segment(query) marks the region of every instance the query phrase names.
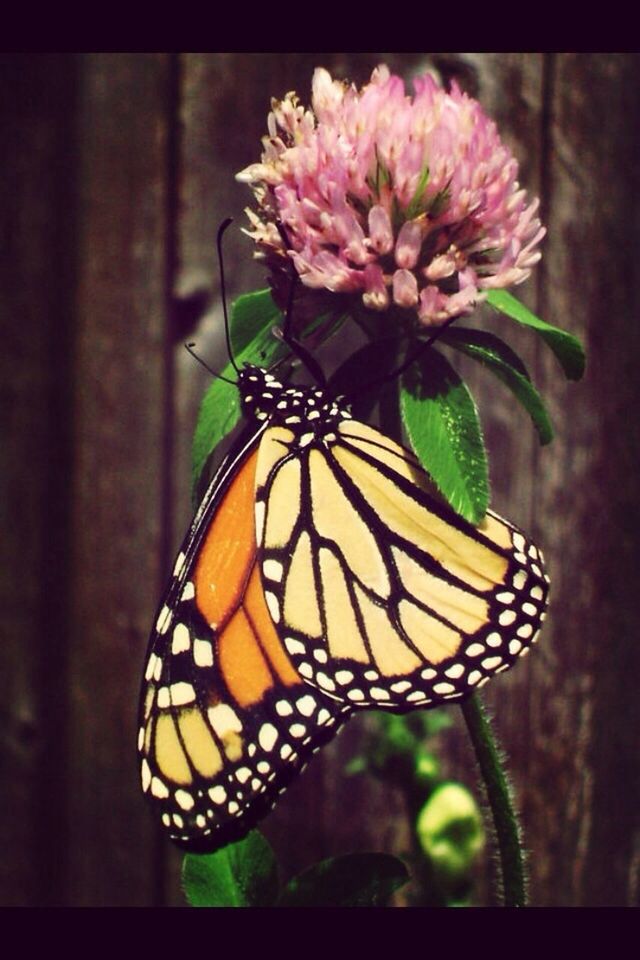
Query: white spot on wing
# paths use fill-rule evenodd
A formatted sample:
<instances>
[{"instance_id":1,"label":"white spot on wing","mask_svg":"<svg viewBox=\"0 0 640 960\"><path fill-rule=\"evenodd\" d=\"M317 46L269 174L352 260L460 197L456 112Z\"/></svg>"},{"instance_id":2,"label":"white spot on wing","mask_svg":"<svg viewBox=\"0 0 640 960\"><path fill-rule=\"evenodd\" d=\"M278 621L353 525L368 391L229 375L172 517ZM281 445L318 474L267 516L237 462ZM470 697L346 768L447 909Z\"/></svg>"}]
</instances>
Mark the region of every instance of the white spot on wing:
<instances>
[{"instance_id":1,"label":"white spot on wing","mask_svg":"<svg viewBox=\"0 0 640 960\"><path fill-rule=\"evenodd\" d=\"M144 792L147 792L151 783L152 776L149 765L146 759L143 759L141 766L141 771L142 787Z\"/></svg>"},{"instance_id":2,"label":"white spot on wing","mask_svg":"<svg viewBox=\"0 0 640 960\"><path fill-rule=\"evenodd\" d=\"M311 716L316 708L316 701L309 693L296 701L296 706L299 712L308 717Z\"/></svg>"},{"instance_id":3,"label":"white spot on wing","mask_svg":"<svg viewBox=\"0 0 640 960\"><path fill-rule=\"evenodd\" d=\"M156 631L160 634L164 634L168 628L171 618L171 610L165 605L160 612L156 624Z\"/></svg>"},{"instance_id":4,"label":"white spot on wing","mask_svg":"<svg viewBox=\"0 0 640 960\"><path fill-rule=\"evenodd\" d=\"M209 708L207 713L210 724L216 734L220 739L224 739L230 732L239 733L242 729L242 724L240 719L233 709L227 704L218 704L217 706Z\"/></svg>"},{"instance_id":5,"label":"white spot on wing","mask_svg":"<svg viewBox=\"0 0 640 960\"><path fill-rule=\"evenodd\" d=\"M172 654L178 654L189 650L191 641L189 630L184 623L178 623L174 628L173 633L171 650Z\"/></svg>"},{"instance_id":6,"label":"white spot on wing","mask_svg":"<svg viewBox=\"0 0 640 960\"><path fill-rule=\"evenodd\" d=\"M196 700L195 688L190 684L182 681L172 684L169 688L172 706L181 706L192 702Z\"/></svg>"},{"instance_id":7,"label":"white spot on wing","mask_svg":"<svg viewBox=\"0 0 640 960\"><path fill-rule=\"evenodd\" d=\"M188 811L194 807L195 803L193 796L188 792L182 789L176 790L175 797L176 801L183 810Z\"/></svg>"},{"instance_id":8,"label":"white spot on wing","mask_svg":"<svg viewBox=\"0 0 640 960\"><path fill-rule=\"evenodd\" d=\"M268 579L279 582L282 580L284 569L283 565L280 561L270 558L264 561L262 568L265 577Z\"/></svg>"},{"instance_id":9,"label":"white spot on wing","mask_svg":"<svg viewBox=\"0 0 640 960\"><path fill-rule=\"evenodd\" d=\"M445 671L445 675L453 679L458 679L464 674L465 670L464 666L461 664L454 664L449 668Z\"/></svg>"},{"instance_id":10,"label":"white spot on wing","mask_svg":"<svg viewBox=\"0 0 640 960\"><path fill-rule=\"evenodd\" d=\"M507 626L513 623L516 619L516 613L512 610L508 609L503 611L498 618L500 625Z\"/></svg>"},{"instance_id":11,"label":"white spot on wing","mask_svg":"<svg viewBox=\"0 0 640 960\"><path fill-rule=\"evenodd\" d=\"M270 723L264 723L260 729L258 741L262 749L268 752L268 751L272 750L278 738L278 730Z\"/></svg>"},{"instance_id":12,"label":"white spot on wing","mask_svg":"<svg viewBox=\"0 0 640 960\"><path fill-rule=\"evenodd\" d=\"M212 801L217 804L221 804L225 802L227 795L226 791L224 787L219 785L208 790L208 794Z\"/></svg>"},{"instance_id":13,"label":"white spot on wing","mask_svg":"<svg viewBox=\"0 0 640 960\"><path fill-rule=\"evenodd\" d=\"M512 581L514 588L518 590L522 590L527 580L527 575L525 571L519 570L514 576Z\"/></svg>"},{"instance_id":14,"label":"white spot on wing","mask_svg":"<svg viewBox=\"0 0 640 960\"><path fill-rule=\"evenodd\" d=\"M187 581L183 589L181 597L182 601L188 601L194 599L195 595L195 587L193 581Z\"/></svg>"},{"instance_id":15,"label":"white spot on wing","mask_svg":"<svg viewBox=\"0 0 640 960\"><path fill-rule=\"evenodd\" d=\"M496 595L496 599L501 603L505 604L509 604L513 602L515 598L514 594L508 591L504 591Z\"/></svg>"},{"instance_id":16,"label":"white spot on wing","mask_svg":"<svg viewBox=\"0 0 640 960\"><path fill-rule=\"evenodd\" d=\"M502 662L502 657L498 656L486 658L482 662L482 666L488 670L492 670L499 666Z\"/></svg>"},{"instance_id":17,"label":"white spot on wing","mask_svg":"<svg viewBox=\"0 0 640 960\"><path fill-rule=\"evenodd\" d=\"M406 700L409 702L422 703L426 703L430 702L426 696L422 692L418 691L414 691L413 693L407 695Z\"/></svg>"},{"instance_id":18,"label":"white spot on wing","mask_svg":"<svg viewBox=\"0 0 640 960\"><path fill-rule=\"evenodd\" d=\"M279 623L280 619L280 607L278 599L271 591L265 591L264 594L269 612L274 623Z\"/></svg>"},{"instance_id":19,"label":"white spot on wing","mask_svg":"<svg viewBox=\"0 0 640 960\"><path fill-rule=\"evenodd\" d=\"M149 657L146 668L145 673L145 681L150 681L154 674L155 664L157 659L156 654L152 652Z\"/></svg>"},{"instance_id":20,"label":"white spot on wing","mask_svg":"<svg viewBox=\"0 0 640 960\"><path fill-rule=\"evenodd\" d=\"M186 557L184 553L180 552L177 556L173 572L173 577L178 578L183 570Z\"/></svg>"},{"instance_id":21,"label":"white spot on wing","mask_svg":"<svg viewBox=\"0 0 640 960\"><path fill-rule=\"evenodd\" d=\"M342 685L348 684L354 679L354 675L352 672L345 670L339 670L335 676L337 681Z\"/></svg>"},{"instance_id":22,"label":"white spot on wing","mask_svg":"<svg viewBox=\"0 0 640 960\"><path fill-rule=\"evenodd\" d=\"M158 777L154 776L151 781L151 791L152 795L160 799L166 799L169 795L169 790L165 784Z\"/></svg>"},{"instance_id":23,"label":"white spot on wing","mask_svg":"<svg viewBox=\"0 0 640 960\"><path fill-rule=\"evenodd\" d=\"M211 667L213 664L213 649L212 645L208 640L196 639L194 642L194 647L193 652L195 664L199 667Z\"/></svg>"},{"instance_id":24,"label":"white spot on wing","mask_svg":"<svg viewBox=\"0 0 640 960\"><path fill-rule=\"evenodd\" d=\"M294 638L288 637L283 641L288 652L292 655L303 655L305 652L305 646L298 640Z\"/></svg>"},{"instance_id":25,"label":"white spot on wing","mask_svg":"<svg viewBox=\"0 0 640 960\"><path fill-rule=\"evenodd\" d=\"M485 651L484 645L477 643L473 643L466 649L466 653L468 656L475 657L482 655Z\"/></svg>"}]
</instances>

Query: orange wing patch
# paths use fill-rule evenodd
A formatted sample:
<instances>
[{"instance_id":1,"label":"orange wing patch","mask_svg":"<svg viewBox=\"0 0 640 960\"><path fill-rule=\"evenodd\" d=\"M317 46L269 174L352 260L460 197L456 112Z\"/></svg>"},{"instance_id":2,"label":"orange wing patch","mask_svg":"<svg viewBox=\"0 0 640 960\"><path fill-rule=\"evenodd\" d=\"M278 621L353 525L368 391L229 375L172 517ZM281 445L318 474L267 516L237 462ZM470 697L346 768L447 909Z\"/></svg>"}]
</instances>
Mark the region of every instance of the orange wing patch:
<instances>
[{"instance_id":1,"label":"orange wing patch","mask_svg":"<svg viewBox=\"0 0 640 960\"><path fill-rule=\"evenodd\" d=\"M198 550L190 547L198 528L192 529L174 567L174 579L156 624L145 673L139 746L143 787L175 842L191 850L212 851L247 832L273 805L278 795L299 772L319 746L331 738L349 711L306 686L295 670L270 617L257 563L254 511L257 446L225 477L231 479L222 492L211 491L211 507L203 513L199 523L210 524Z\"/></svg>"}]
</instances>

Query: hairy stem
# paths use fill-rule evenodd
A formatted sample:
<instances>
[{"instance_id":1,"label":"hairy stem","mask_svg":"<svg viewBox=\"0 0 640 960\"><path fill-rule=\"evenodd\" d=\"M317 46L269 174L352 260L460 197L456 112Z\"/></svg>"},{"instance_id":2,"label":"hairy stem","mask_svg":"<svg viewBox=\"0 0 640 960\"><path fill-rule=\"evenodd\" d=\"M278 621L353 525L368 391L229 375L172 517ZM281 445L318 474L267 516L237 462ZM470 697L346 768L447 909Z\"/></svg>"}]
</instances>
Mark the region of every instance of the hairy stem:
<instances>
[{"instance_id":1,"label":"hairy stem","mask_svg":"<svg viewBox=\"0 0 640 960\"><path fill-rule=\"evenodd\" d=\"M473 695L463 703L462 708L469 734L472 741L492 814L499 851L503 884L504 907L526 906L524 855L521 842L521 829L512 799L511 790L501 755L492 731L489 719L477 695ZM380 399L380 424L384 432L402 442L402 425L398 404L398 388L396 384L385 384Z\"/></svg>"},{"instance_id":2,"label":"hairy stem","mask_svg":"<svg viewBox=\"0 0 640 960\"><path fill-rule=\"evenodd\" d=\"M462 710L480 769L492 813L500 858L503 886L503 906L508 907L526 907L525 869L520 826L513 802L512 793L499 748L494 737L489 719L478 696L474 694L462 704Z\"/></svg>"}]
</instances>

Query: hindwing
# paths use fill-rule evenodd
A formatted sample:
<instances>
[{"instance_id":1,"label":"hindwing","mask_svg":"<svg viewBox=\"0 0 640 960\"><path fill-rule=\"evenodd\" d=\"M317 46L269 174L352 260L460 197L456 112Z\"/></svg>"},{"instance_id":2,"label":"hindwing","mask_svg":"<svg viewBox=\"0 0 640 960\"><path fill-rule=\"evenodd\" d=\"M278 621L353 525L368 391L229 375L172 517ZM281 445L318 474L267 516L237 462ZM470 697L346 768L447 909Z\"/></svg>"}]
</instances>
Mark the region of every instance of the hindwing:
<instances>
[{"instance_id":1,"label":"hindwing","mask_svg":"<svg viewBox=\"0 0 640 960\"><path fill-rule=\"evenodd\" d=\"M545 612L548 584L540 551L520 530L490 511L477 529L460 517L436 495L430 479L413 454L370 426L344 418L332 435L301 441L300 431L279 426L267 429L259 451L256 505L264 591L270 613L298 674L324 693L353 706L379 706L398 712L463 698L483 686L493 674L506 670L535 643Z\"/></svg>"}]
</instances>

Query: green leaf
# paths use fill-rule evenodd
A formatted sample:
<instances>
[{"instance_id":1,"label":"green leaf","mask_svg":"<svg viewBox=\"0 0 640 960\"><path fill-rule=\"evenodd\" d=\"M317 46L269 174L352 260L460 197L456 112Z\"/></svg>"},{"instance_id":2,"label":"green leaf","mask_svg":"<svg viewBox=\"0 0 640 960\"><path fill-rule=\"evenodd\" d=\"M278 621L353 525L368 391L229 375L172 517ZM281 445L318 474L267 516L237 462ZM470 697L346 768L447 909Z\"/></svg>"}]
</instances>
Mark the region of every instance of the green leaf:
<instances>
[{"instance_id":1,"label":"green leaf","mask_svg":"<svg viewBox=\"0 0 640 960\"><path fill-rule=\"evenodd\" d=\"M553 430L550 418L541 396L532 383L525 365L506 343L496 336L486 331L464 328L457 328L444 334L441 341L476 359L494 373L511 391L529 414L538 432L541 445L548 444L553 438Z\"/></svg>"},{"instance_id":2,"label":"green leaf","mask_svg":"<svg viewBox=\"0 0 640 960\"><path fill-rule=\"evenodd\" d=\"M239 296L232 304L230 318L230 338L232 348L237 365L241 366L239 355L252 343L261 332L270 333L272 326L282 320L282 312L274 301L269 288L264 289ZM257 357L258 362L266 362L266 357L261 359Z\"/></svg>"},{"instance_id":3,"label":"green leaf","mask_svg":"<svg viewBox=\"0 0 640 960\"><path fill-rule=\"evenodd\" d=\"M488 463L479 420L474 401L467 387L445 358L436 349L430 349L418 364L414 364L403 376L401 384L401 414L412 448L440 491L458 513L475 525L481 521L488 507L489 497Z\"/></svg>"},{"instance_id":4,"label":"green leaf","mask_svg":"<svg viewBox=\"0 0 640 960\"><path fill-rule=\"evenodd\" d=\"M285 353L287 348L271 334L272 329L282 318L281 312L272 299L271 292L267 289L241 296L231 305L230 338L236 364L239 368L245 363L253 363L267 366ZM192 479L194 489L210 455L224 437L233 430L241 416L240 398L235 383L238 375L230 361L221 374L233 382L228 383L221 379L214 379L205 394L200 407L192 448Z\"/></svg>"},{"instance_id":5,"label":"green leaf","mask_svg":"<svg viewBox=\"0 0 640 960\"><path fill-rule=\"evenodd\" d=\"M407 869L401 861L391 855L376 853L355 853L323 861L313 865L288 883L277 906L288 907L372 907L385 906L392 894L410 879Z\"/></svg>"},{"instance_id":6,"label":"green leaf","mask_svg":"<svg viewBox=\"0 0 640 960\"><path fill-rule=\"evenodd\" d=\"M494 308L520 323L535 330L544 340L554 353L562 367L566 377L571 380L580 380L584 373L586 360L584 350L580 341L568 332L555 327L540 319L510 293L504 290L490 290L486 301Z\"/></svg>"},{"instance_id":7,"label":"green leaf","mask_svg":"<svg viewBox=\"0 0 640 960\"><path fill-rule=\"evenodd\" d=\"M277 865L272 849L264 837L257 831L253 831L241 841L229 845L215 853L206 855L186 854L183 861L182 880L185 896L190 906L225 907L247 907L274 906L278 893Z\"/></svg>"}]
</instances>

